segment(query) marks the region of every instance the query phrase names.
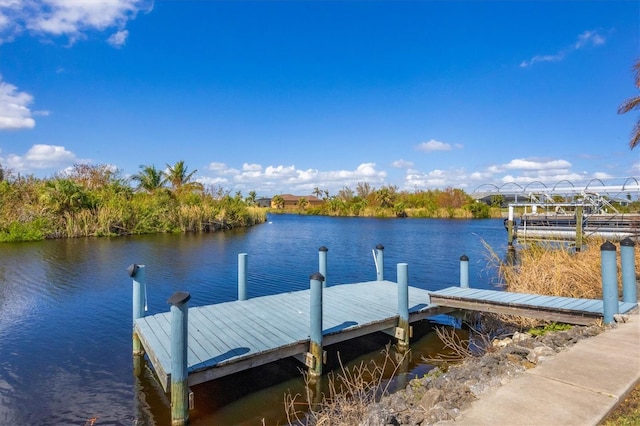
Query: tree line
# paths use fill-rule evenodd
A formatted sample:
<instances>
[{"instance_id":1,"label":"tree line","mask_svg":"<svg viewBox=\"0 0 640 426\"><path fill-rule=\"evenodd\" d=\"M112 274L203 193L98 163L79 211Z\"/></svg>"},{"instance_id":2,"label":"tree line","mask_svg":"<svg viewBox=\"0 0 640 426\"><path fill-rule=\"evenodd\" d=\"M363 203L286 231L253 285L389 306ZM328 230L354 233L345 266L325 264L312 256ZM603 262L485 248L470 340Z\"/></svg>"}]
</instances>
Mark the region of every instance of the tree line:
<instances>
[{"instance_id":1,"label":"tree line","mask_svg":"<svg viewBox=\"0 0 640 426\"><path fill-rule=\"evenodd\" d=\"M196 171L189 172L182 160L161 171L152 166L140 166L140 171L128 179L123 177L119 171L107 165L74 165L70 172L43 179L32 176L20 176L0 166L0 242L15 241L31 241L56 238L127 235L172 232L200 232L223 228L249 226L266 221L266 211L250 205L237 196L233 197L221 188L205 188L201 183L191 180Z\"/></svg>"}]
</instances>

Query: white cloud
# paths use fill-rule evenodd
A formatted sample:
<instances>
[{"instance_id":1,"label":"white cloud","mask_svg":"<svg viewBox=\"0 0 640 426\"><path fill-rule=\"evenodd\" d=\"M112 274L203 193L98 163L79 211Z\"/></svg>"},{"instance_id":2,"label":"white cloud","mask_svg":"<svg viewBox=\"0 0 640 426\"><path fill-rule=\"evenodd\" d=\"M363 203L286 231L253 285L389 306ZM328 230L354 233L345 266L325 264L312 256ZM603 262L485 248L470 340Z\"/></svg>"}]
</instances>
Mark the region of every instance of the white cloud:
<instances>
[{"instance_id":1,"label":"white cloud","mask_svg":"<svg viewBox=\"0 0 640 426\"><path fill-rule=\"evenodd\" d=\"M387 174L383 171L377 171L375 163L363 163L357 166L355 170L340 170L320 171L316 169L298 169L293 165L271 165L264 167L259 164L244 163L241 170L233 169L222 163L210 163L207 169L215 176L202 177L197 180L205 184L233 184L232 192L239 191L249 191L253 190L264 195L271 195L283 192L290 192L303 195L310 194L316 186L334 193L346 186L355 186L359 182L368 182L374 186L384 184ZM232 175L231 182L225 177Z\"/></svg>"},{"instance_id":2,"label":"white cloud","mask_svg":"<svg viewBox=\"0 0 640 426\"><path fill-rule=\"evenodd\" d=\"M605 43L605 38L596 31L586 31L578 36L578 39L574 46L576 50L580 49L588 45L597 46L601 45Z\"/></svg>"},{"instance_id":3,"label":"white cloud","mask_svg":"<svg viewBox=\"0 0 640 426\"><path fill-rule=\"evenodd\" d=\"M392 166L396 168L412 168L414 164L414 163L410 161L406 161L402 159L398 160L397 160L392 163Z\"/></svg>"},{"instance_id":4,"label":"white cloud","mask_svg":"<svg viewBox=\"0 0 640 426\"><path fill-rule=\"evenodd\" d=\"M22 1L2 0L0 4L0 44L11 41L18 35L27 30L40 35L67 36L72 43L81 38L85 37L86 32L92 30L103 31L108 28L115 27L119 30L108 39L109 43L115 46L121 46L126 40L128 32L124 29L128 20L133 19L139 11L150 11L153 6L152 0L26 0Z\"/></svg>"},{"instance_id":5,"label":"white cloud","mask_svg":"<svg viewBox=\"0 0 640 426\"><path fill-rule=\"evenodd\" d=\"M129 34L128 30L120 30L110 36L107 41L111 46L118 48L124 45Z\"/></svg>"},{"instance_id":6,"label":"white cloud","mask_svg":"<svg viewBox=\"0 0 640 426\"><path fill-rule=\"evenodd\" d=\"M579 50L587 46L597 47L604 44L606 40L603 36L593 29L592 31L585 31L578 35L577 41L572 45L554 54L540 55L536 55L528 60L524 60L520 63L520 67L525 68L539 62L557 62L563 60L567 55L573 51Z\"/></svg>"},{"instance_id":7,"label":"white cloud","mask_svg":"<svg viewBox=\"0 0 640 426\"><path fill-rule=\"evenodd\" d=\"M39 144L35 144L23 156L11 154L5 157L0 157L0 162L8 168L17 172L25 172L29 173L34 170L43 170L47 169L54 170L60 170L77 163L82 163L91 162L88 160L81 160L72 152L62 146Z\"/></svg>"},{"instance_id":8,"label":"white cloud","mask_svg":"<svg viewBox=\"0 0 640 426\"><path fill-rule=\"evenodd\" d=\"M489 167L488 170L492 173L499 173L508 170L514 170L537 171L546 170L569 169L572 167L571 163L565 160L549 160L527 159L513 159L508 163Z\"/></svg>"},{"instance_id":9,"label":"white cloud","mask_svg":"<svg viewBox=\"0 0 640 426\"><path fill-rule=\"evenodd\" d=\"M418 150L427 152L438 151L447 151L452 149L450 144L431 139L427 142L423 142L417 146Z\"/></svg>"},{"instance_id":10,"label":"white cloud","mask_svg":"<svg viewBox=\"0 0 640 426\"><path fill-rule=\"evenodd\" d=\"M19 92L16 86L3 81L0 75L0 130L7 130L30 129L35 127L35 121L32 117L33 114L28 106L33 103L33 96L25 92Z\"/></svg>"}]
</instances>

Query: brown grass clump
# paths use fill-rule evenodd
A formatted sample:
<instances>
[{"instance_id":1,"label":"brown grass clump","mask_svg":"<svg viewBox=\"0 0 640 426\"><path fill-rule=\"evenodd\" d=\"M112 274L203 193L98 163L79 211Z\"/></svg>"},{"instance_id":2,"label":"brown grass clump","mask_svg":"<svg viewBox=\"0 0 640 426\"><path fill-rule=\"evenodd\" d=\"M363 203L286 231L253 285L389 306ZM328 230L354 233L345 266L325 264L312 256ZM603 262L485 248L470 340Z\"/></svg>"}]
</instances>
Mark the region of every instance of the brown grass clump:
<instances>
[{"instance_id":1,"label":"brown grass clump","mask_svg":"<svg viewBox=\"0 0 640 426\"><path fill-rule=\"evenodd\" d=\"M602 297L601 266L601 253L600 248L604 240L590 240L583 250L575 253L568 250L555 247L549 244L542 244L530 245L518 250L516 263L512 265L504 262L499 262L499 272L507 291L557 296L598 299ZM618 253L618 283L621 287L621 271L620 258ZM636 264L640 263L640 250L635 251ZM621 248L617 247L617 253Z\"/></svg>"},{"instance_id":2,"label":"brown grass clump","mask_svg":"<svg viewBox=\"0 0 640 426\"><path fill-rule=\"evenodd\" d=\"M363 362L350 368L344 366L338 354L340 368L336 374L332 373L327 374L328 394L320 394L318 383L312 383L308 374L304 373L306 386L306 402L299 402L300 394L293 395L285 394L285 406L289 425L317 425L348 426L360 424L365 417L369 406L388 393L388 388L391 382L384 378L395 376L407 352L398 360L392 359L389 344L383 352L385 356L384 361L381 365L373 361L367 363Z\"/></svg>"},{"instance_id":3,"label":"brown grass clump","mask_svg":"<svg viewBox=\"0 0 640 426\"><path fill-rule=\"evenodd\" d=\"M516 256L516 261L512 264L503 261L490 250L492 261L497 263L500 275L505 291L555 296L595 299L600 299L602 295L601 262L601 245L606 241L597 239L590 239L580 252L575 252L562 248L562 243L554 244L549 242L519 247ZM500 318L509 324L517 323L523 327L534 327L546 322L539 320L527 319L505 315ZM619 289L621 295L621 280L620 248L617 243L617 265ZM636 265L640 264L640 250L636 249L635 253Z\"/></svg>"}]
</instances>

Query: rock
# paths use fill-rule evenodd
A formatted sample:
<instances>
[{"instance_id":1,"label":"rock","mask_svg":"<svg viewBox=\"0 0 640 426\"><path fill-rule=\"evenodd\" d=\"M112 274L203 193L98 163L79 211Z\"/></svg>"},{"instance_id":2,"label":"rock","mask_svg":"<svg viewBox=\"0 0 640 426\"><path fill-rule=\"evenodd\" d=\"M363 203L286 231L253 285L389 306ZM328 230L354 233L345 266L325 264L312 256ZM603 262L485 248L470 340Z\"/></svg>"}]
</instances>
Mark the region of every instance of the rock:
<instances>
[{"instance_id":1,"label":"rock","mask_svg":"<svg viewBox=\"0 0 640 426\"><path fill-rule=\"evenodd\" d=\"M458 419L466 408L481 395L507 382L527 369L535 366L582 339L599 334L603 329L594 325L586 327L573 327L568 330L548 333L543 336L532 336L525 333L514 333L512 338L494 340L491 346L483 356L473 357L461 363L452 365L446 370L435 368L425 377L412 379L406 388L382 398L380 402L372 405L360 425L365 426L408 425L418 425L425 426Z\"/></svg>"},{"instance_id":2,"label":"rock","mask_svg":"<svg viewBox=\"0 0 640 426\"><path fill-rule=\"evenodd\" d=\"M418 405L422 408L427 411L434 406L443 399L442 391L438 389L429 389L423 396L420 401Z\"/></svg>"}]
</instances>

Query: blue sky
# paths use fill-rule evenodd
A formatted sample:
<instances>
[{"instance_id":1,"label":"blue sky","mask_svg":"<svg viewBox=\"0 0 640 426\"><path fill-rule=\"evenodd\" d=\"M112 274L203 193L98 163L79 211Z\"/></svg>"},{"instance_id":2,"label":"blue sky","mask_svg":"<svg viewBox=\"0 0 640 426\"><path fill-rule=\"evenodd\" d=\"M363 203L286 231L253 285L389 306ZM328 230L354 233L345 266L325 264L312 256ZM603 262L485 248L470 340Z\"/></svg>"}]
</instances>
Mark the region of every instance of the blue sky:
<instances>
[{"instance_id":1,"label":"blue sky","mask_svg":"<svg viewBox=\"0 0 640 426\"><path fill-rule=\"evenodd\" d=\"M640 1L272 1L0 0L0 165L17 173L49 177L79 163L112 165L126 176L138 173L140 165L155 165L159 170L182 159L198 181L224 190L268 196L280 193L311 194L315 186L333 193L365 181L376 187L393 184L403 190L455 187L471 192L484 183L587 181L594 178L611 181L640 175L640 149L630 150L628 142L637 114L617 115L618 105L639 92L634 85L632 65L640 56Z\"/></svg>"}]
</instances>

